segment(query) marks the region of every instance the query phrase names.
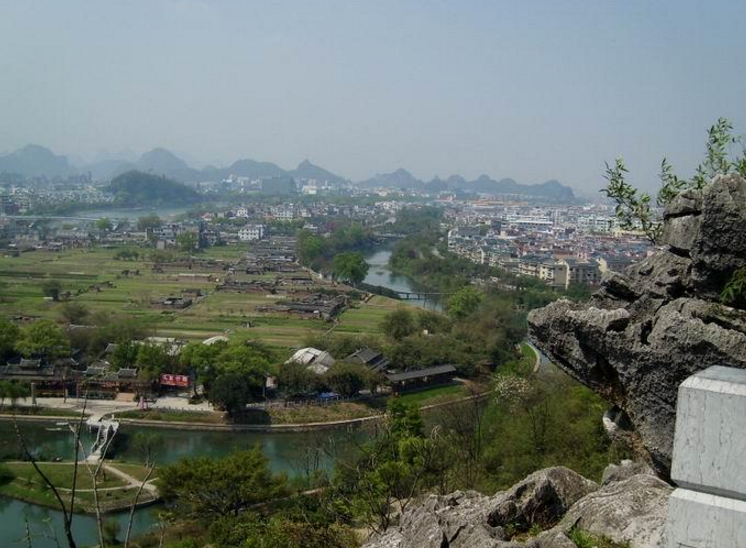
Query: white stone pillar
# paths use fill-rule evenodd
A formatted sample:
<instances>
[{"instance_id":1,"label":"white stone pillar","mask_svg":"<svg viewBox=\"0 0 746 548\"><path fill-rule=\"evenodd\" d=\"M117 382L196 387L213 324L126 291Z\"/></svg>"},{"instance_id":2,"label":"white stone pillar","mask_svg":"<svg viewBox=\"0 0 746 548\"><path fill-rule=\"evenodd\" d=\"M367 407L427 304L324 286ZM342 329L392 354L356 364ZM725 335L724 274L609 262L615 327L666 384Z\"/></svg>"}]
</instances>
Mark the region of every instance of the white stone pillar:
<instances>
[{"instance_id":1,"label":"white stone pillar","mask_svg":"<svg viewBox=\"0 0 746 548\"><path fill-rule=\"evenodd\" d=\"M667 538L668 548L746 548L746 370L715 366L690 377L679 386L671 477L678 487L669 498Z\"/></svg>"}]
</instances>

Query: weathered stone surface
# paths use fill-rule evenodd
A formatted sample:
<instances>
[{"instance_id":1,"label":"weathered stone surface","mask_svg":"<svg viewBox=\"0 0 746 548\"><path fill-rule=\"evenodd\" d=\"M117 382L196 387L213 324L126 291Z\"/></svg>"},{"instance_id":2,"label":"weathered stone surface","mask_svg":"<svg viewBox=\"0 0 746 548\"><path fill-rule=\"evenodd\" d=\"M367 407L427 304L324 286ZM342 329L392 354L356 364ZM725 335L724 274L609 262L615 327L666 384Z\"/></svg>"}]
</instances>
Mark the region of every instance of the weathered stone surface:
<instances>
[{"instance_id":1,"label":"weathered stone surface","mask_svg":"<svg viewBox=\"0 0 746 548\"><path fill-rule=\"evenodd\" d=\"M535 524L546 526L555 523L579 499L599 488L597 484L564 467L556 467L537 471L507 491L496 495L490 502L489 523L494 526L505 526L509 524L520 524L528 526Z\"/></svg>"},{"instance_id":2,"label":"weathered stone surface","mask_svg":"<svg viewBox=\"0 0 746 548\"><path fill-rule=\"evenodd\" d=\"M364 548L576 548L566 533L575 525L597 534L630 541L632 548L645 548L657 546L651 542L660 537L666 514L665 499L671 487L648 473L626 477L631 471L642 469L637 465L627 461L616 468L616 478L599 490L596 484L565 468L552 468L538 471L506 491L487 497L474 493L457 492L447 496L429 495L406 509L398 527L368 541ZM564 515L559 524L524 542L509 540L500 524L527 527L536 524L553 525Z\"/></svg>"},{"instance_id":3,"label":"weathered stone surface","mask_svg":"<svg viewBox=\"0 0 746 548\"><path fill-rule=\"evenodd\" d=\"M746 312L722 306L717 301L725 282L736 268L746 265L746 180L738 176L718 177L701 192L688 192L674 201L666 214L666 237L672 240L670 245L630 268L624 274L614 273L605 277L599 290L585 306L562 300L529 314L529 334L532 342L566 372L593 389L626 414L657 472L667 478L670 469L677 388L689 375L716 364L746 369Z\"/></svg>"},{"instance_id":4,"label":"weathered stone surface","mask_svg":"<svg viewBox=\"0 0 746 548\"><path fill-rule=\"evenodd\" d=\"M603 486L597 491L588 495L576 503L565 516L559 526L563 530L569 531L573 526L600 536L606 536L617 542L629 542L632 548L659 548L664 546L667 514L667 502L673 488L665 482L650 474L639 474L622 481L615 481Z\"/></svg>"},{"instance_id":5,"label":"weathered stone surface","mask_svg":"<svg viewBox=\"0 0 746 548\"><path fill-rule=\"evenodd\" d=\"M490 504L490 498L471 492L457 492L446 496L430 495L415 506L406 510L400 520L399 532L401 536L400 548L440 548L444 546L455 548L473 546L483 546L487 548L498 546L497 541L505 539L502 529L488 526L487 515Z\"/></svg>"},{"instance_id":6,"label":"weathered stone surface","mask_svg":"<svg viewBox=\"0 0 746 548\"><path fill-rule=\"evenodd\" d=\"M636 475L646 474L650 475L654 475L654 471L647 464L640 462L634 462L630 460L625 460L618 464L611 464L604 470L602 478L602 485L608 485L613 483L627 480Z\"/></svg>"}]
</instances>

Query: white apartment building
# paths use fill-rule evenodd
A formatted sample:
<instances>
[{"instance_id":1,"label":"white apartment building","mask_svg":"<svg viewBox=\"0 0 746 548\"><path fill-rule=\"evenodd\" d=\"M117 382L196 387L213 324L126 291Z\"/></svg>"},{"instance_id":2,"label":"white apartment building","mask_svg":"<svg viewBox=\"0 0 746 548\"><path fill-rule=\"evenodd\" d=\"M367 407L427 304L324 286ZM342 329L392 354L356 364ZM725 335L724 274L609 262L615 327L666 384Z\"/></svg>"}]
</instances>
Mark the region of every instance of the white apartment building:
<instances>
[{"instance_id":1,"label":"white apartment building","mask_svg":"<svg viewBox=\"0 0 746 548\"><path fill-rule=\"evenodd\" d=\"M267 229L266 225L259 224L257 225L247 225L240 228L238 232L238 236L240 241L254 241L263 239L267 234Z\"/></svg>"}]
</instances>

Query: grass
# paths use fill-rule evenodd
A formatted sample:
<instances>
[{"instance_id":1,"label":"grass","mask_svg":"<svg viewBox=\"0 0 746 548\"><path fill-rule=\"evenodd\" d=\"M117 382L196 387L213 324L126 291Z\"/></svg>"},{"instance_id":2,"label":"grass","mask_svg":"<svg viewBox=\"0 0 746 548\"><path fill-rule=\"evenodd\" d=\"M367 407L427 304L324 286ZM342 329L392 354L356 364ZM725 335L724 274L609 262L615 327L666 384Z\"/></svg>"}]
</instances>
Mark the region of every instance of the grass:
<instances>
[{"instance_id":1,"label":"grass","mask_svg":"<svg viewBox=\"0 0 746 548\"><path fill-rule=\"evenodd\" d=\"M571 541L579 548L631 548L630 544L626 542L620 543L616 542L605 536L597 536L573 526L568 535Z\"/></svg>"},{"instance_id":2,"label":"grass","mask_svg":"<svg viewBox=\"0 0 746 548\"><path fill-rule=\"evenodd\" d=\"M463 385L459 384L434 387L415 392L407 393L398 396L400 400L408 404L417 404L421 407L428 405L436 404L458 399L468 395Z\"/></svg>"},{"instance_id":3,"label":"grass","mask_svg":"<svg viewBox=\"0 0 746 548\"><path fill-rule=\"evenodd\" d=\"M2 463L2 468L10 472L12 478L0 485L0 495L17 499L43 506L58 508L59 504L51 489L46 485L30 463L23 462ZM100 473L96 481L99 492L99 502L102 510L114 510L131 505L137 488L130 487L128 482L113 473ZM73 484L74 465L70 462L62 463L38 463L41 470L58 490L63 500L69 508L70 490ZM93 512L94 506L93 479L84 463L79 463L76 484L77 488L75 508L75 512ZM120 470L139 480L143 479L147 473L145 468L135 464L109 463L106 465ZM139 502L153 500L154 496L151 492L144 490Z\"/></svg>"},{"instance_id":4,"label":"grass","mask_svg":"<svg viewBox=\"0 0 746 548\"><path fill-rule=\"evenodd\" d=\"M248 293L219 292L215 290L217 281L183 279L178 275L187 268L165 268L163 273L153 271L153 263L147 260L148 249L139 250L143 256L137 260L114 260L117 249L92 248L68 250L62 252L34 251L23 253L18 257L0 256L0 283L4 284L3 296L0 300L0 316L36 316L59 320L63 304L43 298L42 283L53 278L60 282L64 291L72 291L71 301L82 303L92 311L110 311L140 318L159 335L197 341L223 333L235 340L260 340L270 345L287 349L298 347L306 336L324 334L333 324L317 319L306 319L280 314L259 312L258 307L280 301L280 296ZM336 330L343 333L377 334L382 317L402 303L377 295L367 303L360 303L340 316ZM150 304L153 299L180 294L183 289L200 289L207 294L186 310L164 311ZM200 258L236 259L246 252L244 245L208 249ZM274 280L274 274L252 275L237 274L239 278L249 280ZM224 275L223 271L209 271L220 280ZM125 270L140 273L124 275ZM329 282L318 281L323 286ZM101 290L92 289L97 284ZM200 273L198 266L193 273Z\"/></svg>"},{"instance_id":5,"label":"grass","mask_svg":"<svg viewBox=\"0 0 746 548\"><path fill-rule=\"evenodd\" d=\"M509 372L524 375L530 374L533 370L536 362L537 357L535 351L526 343L524 342L520 344L521 352L521 357L501 365L499 371L508 373Z\"/></svg>"},{"instance_id":6,"label":"grass","mask_svg":"<svg viewBox=\"0 0 746 548\"><path fill-rule=\"evenodd\" d=\"M153 409L151 410L129 410L117 413L117 417L121 418L170 422L190 422L216 424L226 424L222 413L206 411L195 411L161 410Z\"/></svg>"},{"instance_id":7,"label":"grass","mask_svg":"<svg viewBox=\"0 0 746 548\"><path fill-rule=\"evenodd\" d=\"M74 467L72 463L39 463L39 467L55 487L70 489L73 484ZM33 486L43 481L34 469L31 463L24 462L6 463L2 465L14 475L16 481ZM93 480L84 463L79 463L76 484L77 489L93 489ZM100 475L96 482L98 488L119 487L127 484L124 480L111 474Z\"/></svg>"}]
</instances>

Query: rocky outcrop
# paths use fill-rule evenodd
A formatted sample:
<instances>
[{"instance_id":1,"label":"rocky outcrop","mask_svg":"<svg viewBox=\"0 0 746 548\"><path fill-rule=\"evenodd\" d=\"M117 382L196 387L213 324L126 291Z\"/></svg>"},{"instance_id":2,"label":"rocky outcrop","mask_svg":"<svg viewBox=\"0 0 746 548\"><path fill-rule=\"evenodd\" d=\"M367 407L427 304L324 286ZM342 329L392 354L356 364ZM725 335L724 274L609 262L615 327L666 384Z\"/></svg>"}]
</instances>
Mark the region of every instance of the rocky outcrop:
<instances>
[{"instance_id":1,"label":"rocky outcrop","mask_svg":"<svg viewBox=\"0 0 746 548\"><path fill-rule=\"evenodd\" d=\"M677 389L680 383L694 373L715 364L746 368L746 312L719 304L719 294L735 269L746 266L746 180L739 176L720 176L701 191L687 191L672 201L664 216L664 246L647 259L629 268L624 274L612 273L605 278L590 302L582 305L560 300L529 315L529 334L532 341L562 369L606 398L615 408L615 421L607 420L607 429L628 422L657 473L668 477L672 450Z\"/></svg>"},{"instance_id":2,"label":"rocky outcrop","mask_svg":"<svg viewBox=\"0 0 746 548\"><path fill-rule=\"evenodd\" d=\"M508 524L516 526L529 526L535 524L543 525L552 524L562 517L573 504L584 496L598 489L598 484L584 478L570 469L562 467L556 467L535 472L506 492L496 495L489 505L488 521L491 525L499 527Z\"/></svg>"},{"instance_id":3,"label":"rocky outcrop","mask_svg":"<svg viewBox=\"0 0 746 548\"><path fill-rule=\"evenodd\" d=\"M668 497L673 490L669 484L650 474L636 474L622 481L613 481L578 501L565 516L558 527L565 531L575 527L598 536L605 536L616 542L621 543L634 540L634 546L638 548L651 548L664 546L664 542Z\"/></svg>"},{"instance_id":4,"label":"rocky outcrop","mask_svg":"<svg viewBox=\"0 0 746 548\"><path fill-rule=\"evenodd\" d=\"M430 495L410 505L403 513L398 527L368 541L366 548L577 548L568 535L575 528L622 543L628 543L633 548L657 548L663 546L668 494L673 489L643 466L626 461L620 465L609 467L604 474L606 481L600 486L565 468L558 467L538 471L508 490L489 497L470 492L459 492L446 496ZM546 529L537 536L520 541L509 537L509 532L519 530L525 531L534 526Z\"/></svg>"}]
</instances>

